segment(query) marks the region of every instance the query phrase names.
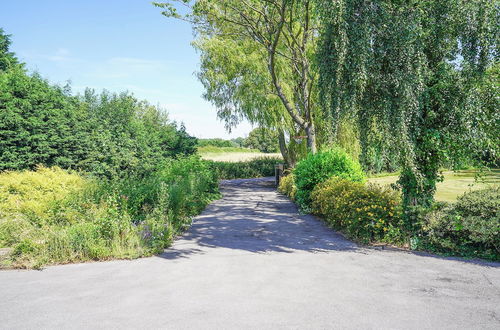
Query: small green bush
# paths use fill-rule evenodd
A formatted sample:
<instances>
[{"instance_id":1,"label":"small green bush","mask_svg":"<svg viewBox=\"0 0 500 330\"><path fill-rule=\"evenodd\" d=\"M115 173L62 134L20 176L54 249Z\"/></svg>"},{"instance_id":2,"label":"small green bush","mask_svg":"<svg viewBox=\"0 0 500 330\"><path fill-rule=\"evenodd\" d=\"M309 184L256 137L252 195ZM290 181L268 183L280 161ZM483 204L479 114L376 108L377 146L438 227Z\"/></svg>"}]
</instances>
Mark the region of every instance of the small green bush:
<instances>
[{"instance_id":1,"label":"small green bush","mask_svg":"<svg viewBox=\"0 0 500 330\"><path fill-rule=\"evenodd\" d=\"M494 260L500 260L500 186L469 192L459 197L456 203L448 205L428 214L422 228L422 248L435 251L470 257L479 257Z\"/></svg>"},{"instance_id":2,"label":"small green bush","mask_svg":"<svg viewBox=\"0 0 500 330\"><path fill-rule=\"evenodd\" d=\"M308 155L305 159L301 160L296 166L294 172L297 190L296 197L296 201L302 209L307 209L311 204L310 194L316 185L323 182L333 176L349 180L355 182L364 182L365 176L358 161L354 161L342 148L335 148L330 150Z\"/></svg>"},{"instance_id":3,"label":"small green bush","mask_svg":"<svg viewBox=\"0 0 500 330\"><path fill-rule=\"evenodd\" d=\"M311 194L313 212L323 217L326 222L335 229L343 231L349 237L364 243L383 241L390 243L401 243L404 239L399 203L400 199L398 193L390 189L370 184L366 185L359 182L355 182L337 177L333 177L318 185Z\"/></svg>"},{"instance_id":4,"label":"small green bush","mask_svg":"<svg viewBox=\"0 0 500 330\"><path fill-rule=\"evenodd\" d=\"M275 164L284 162L282 159L275 157L260 157L248 161L238 162L232 162L206 161L208 165L216 174L219 179L232 179L253 178L275 176Z\"/></svg>"},{"instance_id":5,"label":"small green bush","mask_svg":"<svg viewBox=\"0 0 500 330\"><path fill-rule=\"evenodd\" d=\"M279 191L290 198L290 199L295 200L295 198L297 190L295 183L295 178L293 174L294 173L291 173L287 175L282 177L279 184L278 191Z\"/></svg>"}]
</instances>

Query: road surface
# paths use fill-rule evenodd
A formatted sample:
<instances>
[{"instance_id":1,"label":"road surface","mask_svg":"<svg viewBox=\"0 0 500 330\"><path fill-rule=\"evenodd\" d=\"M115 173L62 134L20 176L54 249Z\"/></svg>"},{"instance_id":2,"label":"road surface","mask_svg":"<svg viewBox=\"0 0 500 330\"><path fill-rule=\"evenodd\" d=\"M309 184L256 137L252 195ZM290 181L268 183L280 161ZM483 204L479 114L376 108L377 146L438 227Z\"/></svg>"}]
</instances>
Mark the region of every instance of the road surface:
<instances>
[{"instance_id":1,"label":"road surface","mask_svg":"<svg viewBox=\"0 0 500 330\"><path fill-rule=\"evenodd\" d=\"M60 328L64 329L95 328L138 329L164 328L175 329L500 329L500 264L453 260L401 251L373 249L360 247L327 228L314 217L300 214L289 200L275 192L270 179L229 180L222 183L223 199L214 202L197 218L189 231L160 256L129 261L120 261L54 266L40 271L0 271L0 329Z\"/></svg>"}]
</instances>

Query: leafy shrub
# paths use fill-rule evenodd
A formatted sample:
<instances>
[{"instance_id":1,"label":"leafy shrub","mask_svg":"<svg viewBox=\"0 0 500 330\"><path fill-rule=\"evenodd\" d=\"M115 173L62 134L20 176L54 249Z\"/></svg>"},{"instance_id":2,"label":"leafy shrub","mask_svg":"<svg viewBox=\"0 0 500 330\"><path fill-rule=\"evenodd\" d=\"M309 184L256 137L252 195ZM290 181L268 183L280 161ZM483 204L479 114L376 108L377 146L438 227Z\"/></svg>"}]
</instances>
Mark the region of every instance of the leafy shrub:
<instances>
[{"instance_id":1,"label":"leafy shrub","mask_svg":"<svg viewBox=\"0 0 500 330\"><path fill-rule=\"evenodd\" d=\"M57 207L57 205L69 195L85 189L89 184L84 178L77 174L68 172L57 167L52 168L38 167L36 171L8 172L0 174L0 217L9 214L22 214L30 221L34 224L41 225L48 223L54 220L51 210Z\"/></svg>"},{"instance_id":2,"label":"leafy shrub","mask_svg":"<svg viewBox=\"0 0 500 330\"><path fill-rule=\"evenodd\" d=\"M148 176L131 176L121 179L97 180L56 168L40 168L36 171L8 172L0 174L0 247L13 248L9 258L3 261L4 266L23 267L39 267L45 264L116 258L131 258L149 255L160 251L171 243L176 234L190 224L190 218L204 208L210 200L218 196L218 184L217 179L206 163L195 156L176 160L170 160Z\"/></svg>"},{"instance_id":3,"label":"leafy shrub","mask_svg":"<svg viewBox=\"0 0 500 330\"><path fill-rule=\"evenodd\" d=\"M343 149L335 148L330 150L308 155L305 159L301 160L295 167L294 172L297 190L296 198L297 202L302 209L307 209L311 204L310 194L316 185L334 176L356 182L363 182L365 177L360 165L357 161L354 161Z\"/></svg>"},{"instance_id":4,"label":"leafy shrub","mask_svg":"<svg viewBox=\"0 0 500 330\"><path fill-rule=\"evenodd\" d=\"M489 259L500 260L500 187L491 187L486 189L477 191L469 192L458 198L456 203L444 206L437 210L428 214L423 225L422 244L423 248L446 253L450 253L465 256L479 257Z\"/></svg>"},{"instance_id":5,"label":"leafy shrub","mask_svg":"<svg viewBox=\"0 0 500 330\"><path fill-rule=\"evenodd\" d=\"M48 167L57 166L67 169L78 169L98 175L108 177L125 176L132 172L141 173L154 171L157 165L165 159L180 155L190 155L196 152L196 138L189 136L182 125L178 126L169 120L162 110L126 93L116 94L105 92L99 94L87 89L83 95L73 97L68 89L51 85L37 74L30 75L20 66L4 72L0 72L0 151L0 170L11 170L34 169L40 164Z\"/></svg>"},{"instance_id":6,"label":"leafy shrub","mask_svg":"<svg viewBox=\"0 0 500 330\"><path fill-rule=\"evenodd\" d=\"M211 169L214 171L219 179L228 179L251 178L274 176L275 172L275 164L283 162L281 158L267 157L262 157L260 158L256 158L248 161L240 162L228 162L206 161Z\"/></svg>"},{"instance_id":7,"label":"leafy shrub","mask_svg":"<svg viewBox=\"0 0 500 330\"><path fill-rule=\"evenodd\" d=\"M311 194L313 212L323 217L326 222L334 228L345 232L349 237L365 243L376 241L384 241L392 243L403 241L402 223L399 206L400 200L398 193L388 188L370 184L366 185L337 177L333 177L317 186Z\"/></svg>"},{"instance_id":8,"label":"leafy shrub","mask_svg":"<svg viewBox=\"0 0 500 330\"><path fill-rule=\"evenodd\" d=\"M295 183L295 178L293 174L294 173L291 173L287 175L282 177L279 184L278 191L279 191L289 197L290 199L295 200L295 198L297 190Z\"/></svg>"}]
</instances>

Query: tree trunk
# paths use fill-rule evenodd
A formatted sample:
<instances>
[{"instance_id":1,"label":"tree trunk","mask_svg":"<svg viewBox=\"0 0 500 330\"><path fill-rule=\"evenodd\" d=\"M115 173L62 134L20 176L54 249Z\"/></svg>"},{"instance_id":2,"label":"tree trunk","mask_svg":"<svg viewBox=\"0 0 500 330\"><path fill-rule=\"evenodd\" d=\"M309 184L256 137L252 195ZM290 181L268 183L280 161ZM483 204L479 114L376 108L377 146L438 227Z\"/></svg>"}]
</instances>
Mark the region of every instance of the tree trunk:
<instances>
[{"instance_id":1,"label":"tree trunk","mask_svg":"<svg viewBox=\"0 0 500 330\"><path fill-rule=\"evenodd\" d=\"M311 121L306 127L305 130L307 137L307 145L308 151L314 154L317 152L316 143L316 134L314 125Z\"/></svg>"}]
</instances>

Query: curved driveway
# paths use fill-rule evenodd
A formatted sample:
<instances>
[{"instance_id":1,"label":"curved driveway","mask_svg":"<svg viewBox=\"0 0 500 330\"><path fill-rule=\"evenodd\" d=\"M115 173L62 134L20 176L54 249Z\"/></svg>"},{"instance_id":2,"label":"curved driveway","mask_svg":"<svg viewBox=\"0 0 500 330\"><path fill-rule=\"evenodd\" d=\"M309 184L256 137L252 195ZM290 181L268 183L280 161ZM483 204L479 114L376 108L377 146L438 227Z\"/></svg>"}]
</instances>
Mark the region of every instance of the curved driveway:
<instances>
[{"instance_id":1,"label":"curved driveway","mask_svg":"<svg viewBox=\"0 0 500 330\"><path fill-rule=\"evenodd\" d=\"M222 183L224 198L213 203L197 218L189 231L160 256L136 260L53 266L41 271L0 271L0 329L42 328L199 329L434 329L500 329L500 265L448 259L399 251L362 248L330 230L314 217L299 215L294 205L284 197L276 193L270 179L228 180Z\"/></svg>"}]
</instances>

